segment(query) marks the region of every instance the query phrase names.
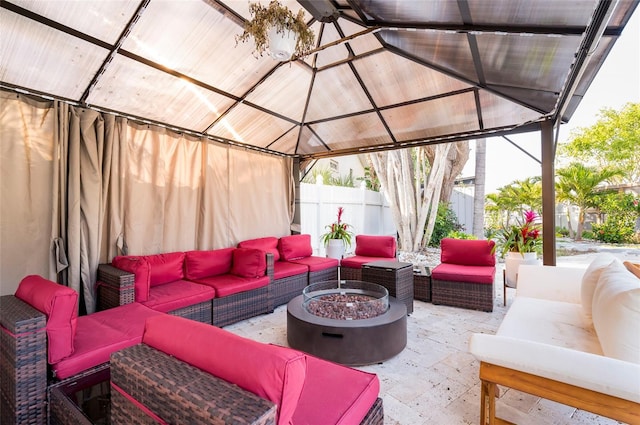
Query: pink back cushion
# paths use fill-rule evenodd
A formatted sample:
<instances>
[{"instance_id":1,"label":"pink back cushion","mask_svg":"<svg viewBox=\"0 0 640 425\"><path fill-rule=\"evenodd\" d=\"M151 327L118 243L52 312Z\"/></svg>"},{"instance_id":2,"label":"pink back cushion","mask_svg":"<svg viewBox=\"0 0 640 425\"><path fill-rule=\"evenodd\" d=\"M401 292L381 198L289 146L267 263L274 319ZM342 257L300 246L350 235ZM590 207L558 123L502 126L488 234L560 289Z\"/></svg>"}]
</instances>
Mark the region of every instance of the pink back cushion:
<instances>
[{"instance_id":1,"label":"pink back cushion","mask_svg":"<svg viewBox=\"0 0 640 425\"><path fill-rule=\"evenodd\" d=\"M448 238L441 239L441 263L475 266L495 266L495 255L491 253L496 242L485 240L467 240Z\"/></svg>"},{"instance_id":2,"label":"pink back cushion","mask_svg":"<svg viewBox=\"0 0 640 425\"><path fill-rule=\"evenodd\" d=\"M213 326L174 316L167 315L147 319L143 339L144 343L238 386L259 396L267 399L278 405L278 424L289 424L297 405L304 384L306 372L306 355L297 351L273 345L269 345L250 340Z\"/></svg>"},{"instance_id":3,"label":"pink back cushion","mask_svg":"<svg viewBox=\"0 0 640 425\"><path fill-rule=\"evenodd\" d=\"M149 283L151 287L183 279L184 275L183 268L184 266L185 252L175 252L144 256L149 265Z\"/></svg>"},{"instance_id":4,"label":"pink back cushion","mask_svg":"<svg viewBox=\"0 0 640 425\"><path fill-rule=\"evenodd\" d=\"M258 249L246 248L236 248L233 252L233 257L231 270L231 274L239 276L252 278L264 276L266 272L266 261L265 252Z\"/></svg>"},{"instance_id":5,"label":"pink back cushion","mask_svg":"<svg viewBox=\"0 0 640 425\"><path fill-rule=\"evenodd\" d=\"M134 280L135 302L144 302L148 300L149 294L149 265L144 257L132 256L117 256L112 261L113 266L120 269L134 274Z\"/></svg>"},{"instance_id":6,"label":"pink back cushion","mask_svg":"<svg viewBox=\"0 0 640 425\"><path fill-rule=\"evenodd\" d=\"M74 353L74 341L77 323L78 294L74 290L36 275L31 275L24 278L20 283L15 296L46 315L47 319L46 329L48 344L48 360L50 364L54 364Z\"/></svg>"},{"instance_id":7,"label":"pink back cushion","mask_svg":"<svg viewBox=\"0 0 640 425\"><path fill-rule=\"evenodd\" d=\"M278 246L281 258L286 261L311 256L313 252L311 244L311 238L309 234L304 234L300 235L294 235L282 237L279 239Z\"/></svg>"},{"instance_id":8,"label":"pink back cushion","mask_svg":"<svg viewBox=\"0 0 640 425\"><path fill-rule=\"evenodd\" d=\"M394 258L396 255L396 239L392 236L382 236L360 235L356 235L356 244L355 255L373 257Z\"/></svg>"},{"instance_id":9,"label":"pink back cushion","mask_svg":"<svg viewBox=\"0 0 640 425\"><path fill-rule=\"evenodd\" d=\"M274 257L274 261L278 261L280 258L280 254L278 250L278 238L274 237L263 237L265 238L260 238L243 241L238 244L238 248L253 248L261 250L270 253L272 253Z\"/></svg>"},{"instance_id":10,"label":"pink back cushion","mask_svg":"<svg viewBox=\"0 0 640 425\"><path fill-rule=\"evenodd\" d=\"M222 249L201 251L190 251L186 253L185 268L186 278L190 280L195 280L230 273L232 262L232 256L235 248L226 248Z\"/></svg>"}]
</instances>

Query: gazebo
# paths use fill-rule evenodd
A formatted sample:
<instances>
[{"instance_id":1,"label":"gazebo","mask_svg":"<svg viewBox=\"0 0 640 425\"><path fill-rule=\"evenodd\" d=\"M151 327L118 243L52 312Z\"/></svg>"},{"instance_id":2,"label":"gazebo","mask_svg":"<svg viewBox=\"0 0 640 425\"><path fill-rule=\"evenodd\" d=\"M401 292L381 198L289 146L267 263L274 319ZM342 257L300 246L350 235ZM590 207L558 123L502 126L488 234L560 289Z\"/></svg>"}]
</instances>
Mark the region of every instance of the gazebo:
<instances>
[{"instance_id":1,"label":"gazebo","mask_svg":"<svg viewBox=\"0 0 640 425\"><path fill-rule=\"evenodd\" d=\"M2 148L2 293L12 293L21 275L38 272L84 290L85 301L91 310L96 265L118 253L220 247L268 231L279 236L288 233L294 217L299 162L311 159L535 131L541 131L545 239L544 264L555 263L554 216L554 161L558 127L569 120L637 6L638 0L551 2L543 0L492 1L306 0L284 2L294 13L301 9L317 40L311 55L283 62L253 55L253 44L235 42L250 14L248 2L212 0L171 2L162 1L56 3L52 2L0 1L0 67Z\"/></svg>"}]
</instances>

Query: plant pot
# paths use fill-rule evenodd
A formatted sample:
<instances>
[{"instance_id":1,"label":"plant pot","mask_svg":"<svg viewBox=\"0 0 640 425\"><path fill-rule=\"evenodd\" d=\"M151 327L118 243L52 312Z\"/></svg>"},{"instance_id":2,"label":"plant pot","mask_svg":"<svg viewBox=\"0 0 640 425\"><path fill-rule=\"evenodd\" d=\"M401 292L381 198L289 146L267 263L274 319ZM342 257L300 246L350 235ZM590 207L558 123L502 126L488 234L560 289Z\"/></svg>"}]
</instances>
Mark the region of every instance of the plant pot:
<instances>
[{"instance_id":1,"label":"plant pot","mask_svg":"<svg viewBox=\"0 0 640 425\"><path fill-rule=\"evenodd\" d=\"M297 39L297 35L293 32L288 30L280 32L274 27L271 27L267 33L269 41L269 51L272 59L280 61L288 61L292 56L295 50Z\"/></svg>"},{"instance_id":2,"label":"plant pot","mask_svg":"<svg viewBox=\"0 0 640 425\"><path fill-rule=\"evenodd\" d=\"M534 252L530 252L522 254L518 252L508 252L505 258L506 281L505 284L510 287L515 288L517 280L517 275L520 264L537 264L537 254Z\"/></svg>"},{"instance_id":3,"label":"plant pot","mask_svg":"<svg viewBox=\"0 0 640 425\"><path fill-rule=\"evenodd\" d=\"M343 257L345 249L344 239L329 239L326 249L326 255L330 258L334 258L339 260Z\"/></svg>"}]
</instances>

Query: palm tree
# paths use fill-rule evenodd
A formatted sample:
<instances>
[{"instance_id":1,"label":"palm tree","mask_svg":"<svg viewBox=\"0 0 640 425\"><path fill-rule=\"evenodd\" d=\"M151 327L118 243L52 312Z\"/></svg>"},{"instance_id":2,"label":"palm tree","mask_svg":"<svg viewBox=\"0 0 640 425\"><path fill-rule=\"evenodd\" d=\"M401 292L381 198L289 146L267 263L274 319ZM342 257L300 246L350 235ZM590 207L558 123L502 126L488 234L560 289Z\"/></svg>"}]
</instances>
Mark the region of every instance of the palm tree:
<instances>
[{"instance_id":1,"label":"palm tree","mask_svg":"<svg viewBox=\"0 0 640 425\"><path fill-rule=\"evenodd\" d=\"M586 209L592 207L596 206L594 194L596 187L613 177L621 175L619 170L608 168L597 169L596 167L592 167L586 166L580 163L575 162L564 168L557 170L558 179L556 183L556 192L558 200L566 203L578 207L578 224L575 239L581 241L583 229Z\"/></svg>"}]
</instances>

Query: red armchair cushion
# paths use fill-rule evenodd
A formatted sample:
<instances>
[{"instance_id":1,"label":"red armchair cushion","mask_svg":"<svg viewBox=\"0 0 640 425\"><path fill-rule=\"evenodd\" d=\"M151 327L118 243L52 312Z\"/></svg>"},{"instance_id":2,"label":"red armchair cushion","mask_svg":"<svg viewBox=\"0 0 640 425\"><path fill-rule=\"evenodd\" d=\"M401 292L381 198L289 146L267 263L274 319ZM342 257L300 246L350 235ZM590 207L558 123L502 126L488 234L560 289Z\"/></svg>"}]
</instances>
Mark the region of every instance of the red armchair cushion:
<instances>
[{"instance_id":1,"label":"red armchair cushion","mask_svg":"<svg viewBox=\"0 0 640 425\"><path fill-rule=\"evenodd\" d=\"M396 255L396 239L392 236L382 236L360 235L356 235L356 244L355 255L360 256L390 258L394 258Z\"/></svg>"},{"instance_id":2,"label":"red armchair cushion","mask_svg":"<svg viewBox=\"0 0 640 425\"><path fill-rule=\"evenodd\" d=\"M258 249L265 252L273 254L274 261L278 261L280 258L280 254L278 250L278 238L274 237L263 237L265 238L260 238L243 241L238 244L238 248L253 248Z\"/></svg>"},{"instance_id":3,"label":"red armchair cushion","mask_svg":"<svg viewBox=\"0 0 640 425\"><path fill-rule=\"evenodd\" d=\"M340 265L342 267L357 269L361 269L364 264L376 261L380 261L382 259L379 257L357 256L350 256L352 257L347 257L341 260ZM388 259L390 261L397 261L396 257Z\"/></svg>"},{"instance_id":4,"label":"red armchair cushion","mask_svg":"<svg viewBox=\"0 0 640 425\"><path fill-rule=\"evenodd\" d=\"M338 260L333 258L314 256L309 256L305 257L291 260L293 263L307 266L309 271L310 272L314 272L324 270L331 268L337 268L339 264Z\"/></svg>"},{"instance_id":5,"label":"red armchair cushion","mask_svg":"<svg viewBox=\"0 0 640 425\"><path fill-rule=\"evenodd\" d=\"M138 303L131 303L126 305L120 306L88 315L78 317L78 322L75 343L75 349L73 354L51 367L58 379L64 379L109 361L111 353L141 343L146 318L157 316L164 316L165 314L148 308Z\"/></svg>"},{"instance_id":6,"label":"red armchair cushion","mask_svg":"<svg viewBox=\"0 0 640 425\"><path fill-rule=\"evenodd\" d=\"M380 386L378 377L374 374L361 371L336 364L311 356L307 356L307 370L305 382L292 423L296 424L317 425L333 424L348 425L361 423L368 411L378 398Z\"/></svg>"},{"instance_id":7,"label":"red armchair cushion","mask_svg":"<svg viewBox=\"0 0 640 425\"><path fill-rule=\"evenodd\" d=\"M151 288L149 297L147 301L142 304L154 310L166 313L210 300L216 297L216 292L214 288L189 281L181 280L172 282Z\"/></svg>"},{"instance_id":8,"label":"red armchair cushion","mask_svg":"<svg viewBox=\"0 0 640 425\"><path fill-rule=\"evenodd\" d=\"M190 251L186 253L185 264L185 274L187 279L192 280L229 273L231 269L233 252L236 248L226 248L222 249L201 251Z\"/></svg>"},{"instance_id":9,"label":"red armchair cushion","mask_svg":"<svg viewBox=\"0 0 640 425\"><path fill-rule=\"evenodd\" d=\"M185 252L174 252L172 253L168 253L144 256L149 265L149 281L150 287L156 286L183 279L184 277L184 266Z\"/></svg>"},{"instance_id":10,"label":"red armchair cushion","mask_svg":"<svg viewBox=\"0 0 640 425\"><path fill-rule=\"evenodd\" d=\"M24 278L18 286L15 296L47 316L46 329L48 345L48 360L51 365L74 353L74 341L77 323L78 296L77 292L68 287L56 283L36 275L31 275Z\"/></svg>"},{"instance_id":11,"label":"red armchair cushion","mask_svg":"<svg viewBox=\"0 0 640 425\"><path fill-rule=\"evenodd\" d=\"M301 264L299 264L281 261L276 261L278 262L274 262L274 274L273 276L274 280L282 279L296 275L303 274L307 274L308 270L308 266Z\"/></svg>"},{"instance_id":12,"label":"red armchair cushion","mask_svg":"<svg viewBox=\"0 0 640 425\"><path fill-rule=\"evenodd\" d=\"M243 277L250 277L254 278L264 276L266 272L266 259L264 251L258 249L248 248L236 248L233 252L233 257L232 261L231 274Z\"/></svg>"},{"instance_id":13,"label":"red armchair cushion","mask_svg":"<svg viewBox=\"0 0 640 425\"><path fill-rule=\"evenodd\" d=\"M219 298L238 293L248 291L266 286L269 284L270 280L267 275L257 278L250 278L238 276L231 274L225 274L196 280L195 282L202 285L206 285L215 289L216 298Z\"/></svg>"},{"instance_id":14,"label":"red armchair cushion","mask_svg":"<svg viewBox=\"0 0 640 425\"><path fill-rule=\"evenodd\" d=\"M441 263L432 270L432 279L456 282L461 282L485 284L491 284L494 282L495 270L495 266L469 266L453 264Z\"/></svg>"},{"instance_id":15,"label":"red armchair cushion","mask_svg":"<svg viewBox=\"0 0 640 425\"><path fill-rule=\"evenodd\" d=\"M475 266L495 266L495 255L491 253L496 242L487 240L467 240L448 238L441 239L441 263Z\"/></svg>"},{"instance_id":16,"label":"red armchair cushion","mask_svg":"<svg viewBox=\"0 0 640 425\"><path fill-rule=\"evenodd\" d=\"M142 302L147 301L149 294L149 267L145 258L137 256L116 256L112 261L112 265L117 268L134 274L134 282L135 302Z\"/></svg>"},{"instance_id":17,"label":"red armchair cushion","mask_svg":"<svg viewBox=\"0 0 640 425\"><path fill-rule=\"evenodd\" d=\"M311 256L313 252L311 244L311 239L309 234L304 234L302 235L294 235L282 237L279 239L278 246L281 258L284 260L289 261L293 259L297 259Z\"/></svg>"},{"instance_id":18,"label":"red armchair cushion","mask_svg":"<svg viewBox=\"0 0 640 425\"><path fill-rule=\"evenodd\" d=\"M273 345L269 345L250 340L212 326L182 318L167 315L162 317L155 317L147 320L143 339L144 343L229 382L233 383L244 389L273 402L278 405L278 424L290 424L305 382L306 368L306 355L297 351Z\"/></svg>"}]
</instances>

